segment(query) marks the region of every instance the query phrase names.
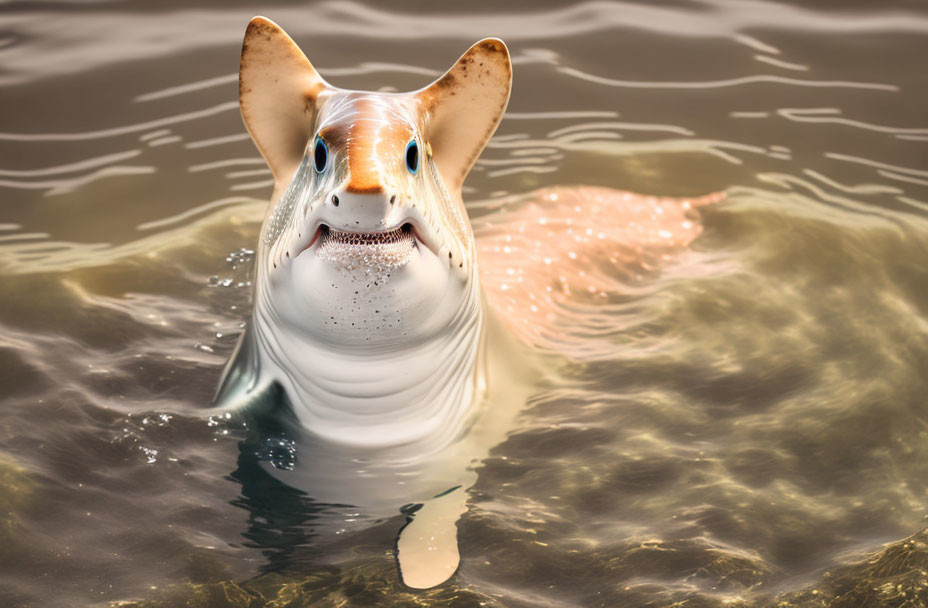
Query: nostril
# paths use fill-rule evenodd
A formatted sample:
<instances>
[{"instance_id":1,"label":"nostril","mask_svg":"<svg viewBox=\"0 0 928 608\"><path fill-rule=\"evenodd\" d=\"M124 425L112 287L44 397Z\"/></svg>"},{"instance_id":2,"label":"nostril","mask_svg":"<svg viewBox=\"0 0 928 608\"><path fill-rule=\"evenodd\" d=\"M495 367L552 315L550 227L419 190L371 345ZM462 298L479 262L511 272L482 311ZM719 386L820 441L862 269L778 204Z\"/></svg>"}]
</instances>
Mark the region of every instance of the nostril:
<instances>
[{"instance_id":1,"label":"nostril","mask_svg":"<svg viewBox=\"0 0 928 608\"><path fill-rule=\"evenodd\" d=\"M395 193L394 195L392 195L390 199L390 203L391 205L395 203L396 197Z\"/></svg>"},{"instance_id":2,"label":"nostril","mask_svg":"<svg viewBox=\"0 0 928 608\"><path fill-rule=\"evenodd\" d=\"M333 193L332 197L332 201L333 205L337 207L339 204L339 199L336 194L335 196Z\"/></svg>"}]
</instances>

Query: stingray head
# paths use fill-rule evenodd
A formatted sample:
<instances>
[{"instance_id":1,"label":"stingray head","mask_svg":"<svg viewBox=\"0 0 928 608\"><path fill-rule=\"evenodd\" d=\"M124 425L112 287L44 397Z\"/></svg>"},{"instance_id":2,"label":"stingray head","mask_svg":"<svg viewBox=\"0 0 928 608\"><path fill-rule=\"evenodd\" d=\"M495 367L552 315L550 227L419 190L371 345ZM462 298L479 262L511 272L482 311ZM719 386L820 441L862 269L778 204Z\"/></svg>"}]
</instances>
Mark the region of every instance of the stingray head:
<instances>
[{"instance_id":1,"label":"stingray head","mask_svg":"<svg viewBox=\"0 0 928 608\"><path fill-rule=\"evenodd\" d=\"M476 280L473 236L461 198L461 184L501 119L510 94L511 66L504 43L492 38L475 43L441 78L423 89L407 93L358 92L335 88L324 81L294 42L275 23L257 16L249 25L244 39L240 76L240 102L244 122L275 177L273 201L262 230L262 246L258 261L258 298L266 298L281 321L332 343L379 342L432 333L458 315L462 299Z\"/></svg>"}]
</instances>

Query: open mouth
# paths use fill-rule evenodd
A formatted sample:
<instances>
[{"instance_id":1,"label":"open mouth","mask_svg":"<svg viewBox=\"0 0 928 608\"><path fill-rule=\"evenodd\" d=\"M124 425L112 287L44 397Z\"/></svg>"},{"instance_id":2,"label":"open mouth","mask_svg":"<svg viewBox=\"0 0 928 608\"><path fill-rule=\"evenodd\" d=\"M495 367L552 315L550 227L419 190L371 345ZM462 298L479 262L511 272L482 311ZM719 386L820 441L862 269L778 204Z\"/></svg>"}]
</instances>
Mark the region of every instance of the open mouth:
<instances>
[{"instance_id":1,"label":"open mouth","mask_svg":"<svg viewBox=\"0 0 928 608\"><path fill-rule=\"evenodd\" d=\"M318 237L322 247L327 244L355 246L370 246L413 245L415 240L413 227L410 223L406 223L401 226L390 231L370 232L355 232L335 230L324 224L320 224Z\"/></svg>"},{"instance_id":2,"label":"open mouth","mask_svg":"<svg viewBox=\"0 0 928 608\"><path fill-rule=\"evenodd\" d=\"M418 246L416 241L415 230L411 223L406 223L392 230L372 232L358 232L337 230L321 223L310 246L317 242L316 254L319 258L344 269L364 269L386 273L407 263Z\"/></svg>"}]
</instances>

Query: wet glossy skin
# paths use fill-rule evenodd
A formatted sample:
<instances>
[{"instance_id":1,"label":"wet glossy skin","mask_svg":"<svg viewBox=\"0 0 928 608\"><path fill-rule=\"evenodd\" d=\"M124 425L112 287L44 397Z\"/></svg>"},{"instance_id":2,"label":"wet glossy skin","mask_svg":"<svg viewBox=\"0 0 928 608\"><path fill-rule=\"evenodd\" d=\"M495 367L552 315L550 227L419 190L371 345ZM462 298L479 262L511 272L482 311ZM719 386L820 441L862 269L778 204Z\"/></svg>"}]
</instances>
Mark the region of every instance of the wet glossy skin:
<instances>
[{"instance_id":1,"label":"wet glossy skin","mask_svg":"<svg viewBox=\"0 0 928 608\"><path fill-rule=\"evenodd\" d=\"M245 403L273 383L281 385L307 430L337 442L371 448L416 443L431 451L455 437L468 417L479 381L474 368L481 342L483 309L474 260L474 241L460 195L461 182L501 117L508 96L511 70L506 50L500 41L486 40L472 47L446 75L425 89L403 95L338 90L323 81L292 41L275 24L258 17L249 26L243 47L240 89L243 120L276 177L274 198L264 225L258 253L253 321L219 394L223 406ZM250 372L235 374L236 362L249 361ZM411 145L417 150L414 167L406 156Z\"/></svg>"},{"instance_id":2,"label":"wet glossy skin","mask_svg":"<svg viewBox=\"0 0 928 608\"><path fill-rule=\"evenodd\" d=\"M319 102L318 127L307 148L306 159L266 222L263 239L268 249L260 264L258 282L272 312L288 332L296 332L330 348L361 356L365 350L393 348L405 341L425 342L450 323L472 278L473 234L438 179L431 156L425 153L415 173L407 167L405 151L407 144L424 140L415 106L403 97L349 92L332 92ZM326 161L321 171L311 158L316 148L324 146Z\"/></svg>"},{"instance_id":3,"label":"wet glossy skin","mask_svg":"<svg viewBox=\"0 0 928 608\"><path fill-rule=\"evenodd\" d=\"M511 73L507 51L501 42L487 39L471 48L445 76L423 90L405 95L344 91L327 85L283 31L263 18L253 19L245 35L240 82L241 109L245 123L275 176L275 196L262 228L256 266L254 313L219 390L221 407L240 407L256 400L274 384L281 387L298 420L321 452L295 476L282 476L285 483L316 492L326 487L333 503L363 506L366 517L385 517L404 503L426 502L403 528L397 543L397 559L404 584L424 589L440 584L453 574L459 562L455 523L465 508L466 490L475 480L467 465L500 440L520 396L476 422L487 378L477 360L484 359L484 303L476 272L474 239L459 191L464 177L497 125L508 98ZM357 475L358 457L384 469L372 479ZM472 431L465 440L461 436L466 425Z\"/></svg>"}]
</instances>

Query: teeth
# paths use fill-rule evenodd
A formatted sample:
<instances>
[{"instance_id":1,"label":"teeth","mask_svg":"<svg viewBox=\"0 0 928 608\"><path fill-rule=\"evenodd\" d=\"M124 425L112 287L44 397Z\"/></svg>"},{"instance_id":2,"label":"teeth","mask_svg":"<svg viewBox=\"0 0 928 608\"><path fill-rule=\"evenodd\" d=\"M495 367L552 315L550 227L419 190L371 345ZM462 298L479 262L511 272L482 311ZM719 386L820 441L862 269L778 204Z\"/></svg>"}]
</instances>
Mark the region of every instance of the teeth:
<instances>
[{"instance_id":1,"label":"teeth","mask_svg":"<svg viewBox=\"0 0 928 608\"><path fill-rule=\"evenodd\" d=\"M321 228L321 235L323 244L327 242L335 244L348 245L385 245L411 241L413 237L410 224L405 224L394 230L383 232L353 232L334 230L324 224Z\"/></svg>"},{"instance_id":2,"label":"teeth","mask_svg":"<svg viewBox=\"0 0 928 608\"><path fill-rule=\"evenodd\" d=\"M351 232L334 230L324 225L320 228L320 242L318 250L319 257L346 271L361 271L366 278L378 277L375 282L382 282L389 278L391 272L407 263L415 251L415 242L411 225L405 223L402 227L386 232Z\"/></svg>"}]
</instances>

